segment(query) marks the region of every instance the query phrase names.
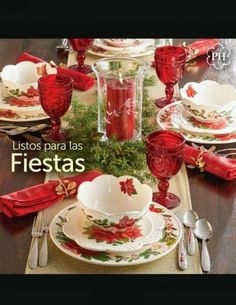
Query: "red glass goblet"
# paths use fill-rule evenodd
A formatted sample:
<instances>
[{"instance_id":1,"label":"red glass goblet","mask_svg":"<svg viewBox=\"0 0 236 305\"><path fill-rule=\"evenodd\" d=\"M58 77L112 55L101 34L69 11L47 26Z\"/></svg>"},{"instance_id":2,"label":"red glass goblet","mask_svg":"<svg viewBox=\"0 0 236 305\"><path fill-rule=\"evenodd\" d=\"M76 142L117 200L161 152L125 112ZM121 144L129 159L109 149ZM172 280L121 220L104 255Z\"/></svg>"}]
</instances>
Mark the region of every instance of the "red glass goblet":
<instances>
[{"instance_id":1,"label":"red glass goblet","mask_svg":"<svg viewBox=\"0 0 236 305\"><path fill-rule=\"evenodd\" d=\"M173 98L174 90L174 86L179 80L182 76L184 71L184 67L186 62L187 54L185 48L177 46L163 46L165 47L160 47L155 50L155 55L154 59L155 63L155 67L158 78L166 85L165 94L166 92L166 97L160 98L156 100L155 104L160 108L162 108L167 105L179 99Z\"/></svg>"},{"instance_id":2,"label":"red glass goblet","mask_svg":"<svg viewBox=\"0 0 236 305\"><path fill-rule=\"evenodd\" d=\"M159 192L153 192L153 201L158 203L170 209L175 207L181 202L178 196L172 193L168 192L169 184L169 179L178 173L182 165L183 161L184 149L185 141L184 137L180 134L172 131L167 131L164 130L160 131L156 131L148 135L146 141L146 153L148 166L151 172L159 181L158 186Z\"/></svg>"},{"instance_id":3,"label":"red glass goblet","mask_svg":"<svg viewBox=\"0 0 236 305\"><path fill-rule=\"evenodd\" d=\"M73 50L77 52L77 64L75 65L70 66L70 69L78 71L82 73L87 74L92 72L92 69L90 65L84 64L85 59L85 55L88 49L92 46L94 39L88 38L72 38L68 40Z\"/></svg>"},{"instance_id":4,"label":"red glass goblet","mask_svg":"<svg viewBox=\"0 0 236 305\"><path fill-rule=\"evenodd\" d=\"M73 83L72 79L70 77L61 75L51 74L53 75L48 75L40 78L38 82L38 86L41 105L44 111L50 116L52 125L52 129L43 134L42 137L45 141L54 142L67 141L68 137L66 133L60 131L61 124L60 117L64 115L68 110L70 106L71 102Z\"/></svg>"}]
</instances>

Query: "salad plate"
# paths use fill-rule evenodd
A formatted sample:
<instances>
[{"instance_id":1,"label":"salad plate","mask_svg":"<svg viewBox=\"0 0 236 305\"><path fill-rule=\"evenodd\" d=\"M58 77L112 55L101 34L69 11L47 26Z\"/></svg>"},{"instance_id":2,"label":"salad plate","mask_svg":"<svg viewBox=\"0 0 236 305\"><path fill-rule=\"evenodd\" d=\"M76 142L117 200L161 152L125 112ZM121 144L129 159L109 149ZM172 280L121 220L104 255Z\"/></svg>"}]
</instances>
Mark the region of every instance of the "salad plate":
<instances>
[{"instance_id":1,"label":"salad plate","mask_svg":"<svg viewBox=\"0 0 236 305\"><path fill-rule=\"evenodd\" d=\"M154 45L155 41L154 39L132 39L133 41L131 45L127 46L119 47L109 44L107 39L95 39L93 46L91 48L88 52L89 53L97 56L104 57L112 57L116 56L121 57L138 57L153 54L155 47ZM164 45L164 41L160 40L158 46L160 46Z\"/></svg>"},{"instance_id":2,"label":"salad plate","mask_svg":"<svg viewBox=\"0 0 236 305\"><path fill-rule=\"evenodd\" d=\"M106 222L103 226L99 225L95 225L89 221L83 211L83 210L79 203L75 208L69 211L66 217L66 222L63 226L63 233L69 238L75 241L80 246L89 250L99 251L116 252L116 253L133 252L139 250L145 246L150 245L157 242L161 239L163 234L162 230L165 224L163 217L160 215L149 211L143 218L138 221L128 217L124 217L120 222L122 222L122 229L115 225L110 225ZM127 227L123 226L128 223Z\"/></svg>"},{"instance_id":3,"label":"salad plate","mask_svg":"<svg viewBox=\"0 0 236 305\"><path fill-rule=\"evenodd\" d=\"M235 111L232 115L222 119L214 123L204 123L197 120L188 113L187 111L180 109L179 116L180 117L176 117L178 116L177 111L175 114L175 118L172 119L179 119L179 122L182 128L186 130L187 132L203 134L217 134L215 135L228 134L234 132L236 129L236 122Z\"/></svg>"},{"instance_id":4,"label":"salad plate","mask_svg":"<svg viewBox=\"0 0 236 305\"><path fill-rule=\"evenodd\" d=\"M236 142L236 130L232 127L233 131L229 133L225 133L225 129L213 134L209 131L204 130L204 132L200 132L187 131L181 124L181 119L182 113L184 109L182 102L176 102L162 108L158 113L156 119L159 127L164 130L173 130L179 132L184 136L186 141L202 144L227 144ZM230 118L232 126L235 126L236 122L234 113Z\"/></svg>"},{"instance_id":5,"label":"salad plate","mask_svg":"<svg viewBox=\"0 0 236 305\"><path fill-rule=\"evenodd\" d=\"M67 216L69 212L77 207L78 203L74 203L59 212L52 221L50 227L50 235L53 242L63 253L75 259L89 263L107 266L129 266L147 263L158 259L173 251L178 244L182 233L181 225L175 215L169 210L160 205L153 203L150 207L151 213L156 213L163 217L165 224L162 230L163 234L159 241L151 245L146 246L135 252L131 252L121 254L112 252L112 253L105 251L95 251L86 249L80 246L72 239L66 236L63 231L63 227L67 221Z\"/></svg>"}]
</instances>

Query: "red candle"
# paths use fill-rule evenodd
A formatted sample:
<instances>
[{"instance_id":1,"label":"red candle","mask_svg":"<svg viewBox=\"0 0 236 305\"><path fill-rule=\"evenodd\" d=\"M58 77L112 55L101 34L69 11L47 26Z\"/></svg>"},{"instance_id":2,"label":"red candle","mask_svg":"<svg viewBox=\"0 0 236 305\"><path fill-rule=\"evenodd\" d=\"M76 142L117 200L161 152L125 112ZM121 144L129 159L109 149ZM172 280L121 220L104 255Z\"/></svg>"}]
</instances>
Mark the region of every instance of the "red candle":
<instances>
[{"instance_id":1,"label":"red candle","mask_svg":"<svg viewBox=\"0 0 236 305\"><path fill-rule=\"evenodd\" d=\"M106 133L107 137L115 136L119 140L128 140L134 138L135 134L135 91L134 80L123 80L123 82L117 79L111 79L107 84L107 97L106 120Z\"/></svg>"}]
</instances>

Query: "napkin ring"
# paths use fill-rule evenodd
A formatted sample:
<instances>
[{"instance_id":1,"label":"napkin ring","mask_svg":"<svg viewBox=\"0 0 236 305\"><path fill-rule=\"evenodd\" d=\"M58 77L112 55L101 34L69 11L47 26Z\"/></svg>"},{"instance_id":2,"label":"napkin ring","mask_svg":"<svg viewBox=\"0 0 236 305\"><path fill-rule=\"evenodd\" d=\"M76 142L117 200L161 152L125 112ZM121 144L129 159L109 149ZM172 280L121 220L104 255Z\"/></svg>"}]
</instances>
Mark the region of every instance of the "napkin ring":
<instances>
[{"instance_id":1,"label":"napkin ring","mask_svg":"<svg viewBox=\"0 0 236 305\"><path fill-rule=\"evenodd\" d=\"M200 152L197 157L195 161L194 157L191 157L194 162L195 162L195 166L191 165L188 165L189 168L194 168L196 167L200 169L200 172L204 172L205 169L204 169L206 165L206 163L203 159L203 154L206 153L213 152L216 148L217 147L213 146L208 149L205 149L204 146L200 146Z\"/></svg>"},{"instance_id":2,"label":"napkin ring","mask_svg":"<svg viewBox=\"0 0 236 305\"><path fill-rule=\"evenodd\" d=\"M65 179L59 178L59 183L56 187L55 190L57 195L65 195L65 197L67 197L76 193L77 191L76 186L77 188L77 185L75 181L70 181L67 179Z\"/></svg>"}]
</instances>

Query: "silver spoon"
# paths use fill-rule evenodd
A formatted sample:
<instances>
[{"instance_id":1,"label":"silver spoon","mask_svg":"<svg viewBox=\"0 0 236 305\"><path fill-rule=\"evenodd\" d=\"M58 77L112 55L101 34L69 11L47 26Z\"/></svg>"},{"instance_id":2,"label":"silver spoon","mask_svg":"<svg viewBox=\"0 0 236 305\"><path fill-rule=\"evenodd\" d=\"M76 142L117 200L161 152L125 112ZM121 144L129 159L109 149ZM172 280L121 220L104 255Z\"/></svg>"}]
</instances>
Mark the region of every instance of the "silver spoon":
<instances>
[{"instance_id":1,"label":"silver spoon","mask_svg":"<svg viewBox=\"0 0 236 305\"><path fill-rule=\"evenodd\" d=\"M184 212L182 211L177 211L175 214L179 220L181 224L182 231L181 238L179 243L178 256L178 262L179 266L182 270L186 270L187 268L188 263L187 254L185 243L184 233L183 218Z\"/></svg>"},{"instance_id":2,"label":"silver spoon","mask_svg":"<svg viewBox=\"0 0 236 305\"><path fill-rule=\"evenodd\" d=\"M195 253L195 240L193 230L195 223L199 218L196 212L192 210L189 210L185 212L183 218L183 222L185 226L189 227L188 239L187 240L188 251L189 255L194 255Z\"/></svg>"},{"instance_id":3,"label":"silver spoon","mask_svg":"<svg viewBox=\"0 0 236 305\"><path fill-rule=\"evenodd\" d=\"M208 272L210 271L211 265L210 258L207 246L206 241L209 240L212 235L213 230L211 224L205 219L198 219L200 220L196 221L194 228L194 233L196 237L202 240L202 241L201 262L203 271Z\"/></svg>"}]
</instances>

